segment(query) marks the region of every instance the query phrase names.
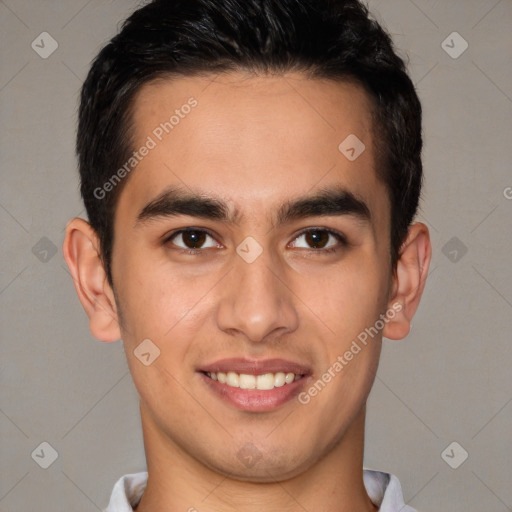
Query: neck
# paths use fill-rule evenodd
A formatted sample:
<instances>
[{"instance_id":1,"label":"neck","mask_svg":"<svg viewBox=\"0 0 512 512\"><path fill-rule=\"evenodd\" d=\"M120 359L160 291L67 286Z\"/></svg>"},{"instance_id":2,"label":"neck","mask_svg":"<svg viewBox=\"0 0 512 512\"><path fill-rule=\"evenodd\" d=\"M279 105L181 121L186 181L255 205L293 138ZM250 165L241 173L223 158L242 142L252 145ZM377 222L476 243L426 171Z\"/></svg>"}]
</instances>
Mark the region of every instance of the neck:
<instances>
[{"instance_id":1,"label":"neck","mask_svg":"<svg viewBox=\"0 0 512 512\"><path fill-rule=\"evenodd\" d=\"M271 475L268 482L251 482L232 478L209 468L188 454L161 432L141 403L141 414L148 471L148 484L136 512L149 512L153 510L180 510L194 512L236 512L258 512L262 510L290 512L321 509L326 512L374 512L378 510L368 497L363 481L363 456L365 407L361 410L341 438L327 455L313 463L304 471L291 478L283 479L276 475Z\"/></svg>"}]
</instances>

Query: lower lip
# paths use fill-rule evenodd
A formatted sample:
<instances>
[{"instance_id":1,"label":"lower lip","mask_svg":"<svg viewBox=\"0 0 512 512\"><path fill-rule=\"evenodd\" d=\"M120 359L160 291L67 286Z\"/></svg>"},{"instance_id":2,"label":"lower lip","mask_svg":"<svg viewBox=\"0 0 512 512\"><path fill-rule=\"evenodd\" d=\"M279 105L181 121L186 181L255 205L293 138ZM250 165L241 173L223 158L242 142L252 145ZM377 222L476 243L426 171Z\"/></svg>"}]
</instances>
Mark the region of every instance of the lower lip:
<instances>
[{"instance_id":1,"label":"lower lip","mask_svg":"<svg viewBox=\"0 0 512 512\"><path fill-rule=\"evenodd\" d=\"M222 399L241 410L251 412L268 412L284 404L297 396L304 387L307 379L305 376L288 384L268 390L249 390L232 387L214 380L200 371L200 376L207 386Z\"/></svg>"}]
</instances>

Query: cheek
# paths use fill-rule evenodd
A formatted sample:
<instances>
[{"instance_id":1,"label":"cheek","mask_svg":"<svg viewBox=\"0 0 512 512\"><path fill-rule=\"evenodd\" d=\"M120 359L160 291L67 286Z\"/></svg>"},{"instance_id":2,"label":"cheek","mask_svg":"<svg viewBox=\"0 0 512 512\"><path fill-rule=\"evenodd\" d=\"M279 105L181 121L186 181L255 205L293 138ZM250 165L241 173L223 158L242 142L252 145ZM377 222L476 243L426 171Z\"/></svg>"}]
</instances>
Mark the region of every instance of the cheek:
<instances>
[{"instance_id":1,"label":"cheek","mask_svg":"<svg viewBox=\"0 0 512 512\"><path fill-rule=\"evenodd\" d=\"M205 313L206 304L202 304L200 300L205 293L196 287L186 286L186 280L159 269L157 265L132 265L130 272L126 272L119 295L123 315L125 322L123 336L125 351L133 380L142 400L154 411L158 410L158 406L164 397L173 396L178 410L189 410L191 404L180 399L183 393L182 387L189 377L185 371L195 352L194 339L191 335L198 316ZM149 339L151 343L146 351L150 353L151 364L146 365L137 356L144 341ZM192 409L189 414L194 414Z\"/></svg>"},{"instance_id":2,"label":"cheek","mask_svg":"<svg viewBox=\"0 0 512 512\"><path fill-rule=\"evenodd\" d=\"M333 267L322 275L315 278L302 276L298 284L299 294L303 301L330 329L335 339L342 343L352 339L361 331L374 324L379 315L386 306L386 295L387 285L386 277L375 259L367 257L361 253L348 258L337 267Z\"/></svg>"},{"instance_id":3,"label":"cheek","mask_svg":"<svg viewBox=\"0 0 512 512\"><path fill-rule=\"evenodd\" d=\"M212 272L199 278L189 274L183 269L172 268L164 258L157 258L153 255L139 256L134 254L120 261L119 269L120 282L118 294L125 323L124 340L134 347L146 338L153 340L163 351L171 346L175 360L179 361L186 357L186 352L194 343L198 329L210 312L212 297L216 296L212 291L219 276Z\"/></svg>"}]
</instances>

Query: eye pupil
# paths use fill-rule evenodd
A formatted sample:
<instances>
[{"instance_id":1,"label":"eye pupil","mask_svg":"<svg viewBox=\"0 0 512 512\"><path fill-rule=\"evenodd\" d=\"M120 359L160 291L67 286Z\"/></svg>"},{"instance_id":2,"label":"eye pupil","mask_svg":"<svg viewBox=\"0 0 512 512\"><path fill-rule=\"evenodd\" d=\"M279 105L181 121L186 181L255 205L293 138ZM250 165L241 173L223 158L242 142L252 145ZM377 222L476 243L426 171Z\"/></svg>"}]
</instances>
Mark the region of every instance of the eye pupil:
<instances>
[{"instance_id":1,"label":"eye pupil","mask_svg":"<svg viewBox=\"0 0 512 512\"><path fill-rule=\"evenodd\" d=\"M206 233L199 231L187 231L182 234L184 243L190 248L199 248L205 243Z\"/></svg>"},{"instance_id":2,"label":"eye pupil","mask_svg":"<svg viewBox=\"0 0 512 512\"><path fill-rule=\"evenodd\" d=\"M309 245L317 248L321 248L325 246L328 242L329 238L329 234L325 231L311 231L306 234L306 240Z\"/></svg>"}]
</instances>

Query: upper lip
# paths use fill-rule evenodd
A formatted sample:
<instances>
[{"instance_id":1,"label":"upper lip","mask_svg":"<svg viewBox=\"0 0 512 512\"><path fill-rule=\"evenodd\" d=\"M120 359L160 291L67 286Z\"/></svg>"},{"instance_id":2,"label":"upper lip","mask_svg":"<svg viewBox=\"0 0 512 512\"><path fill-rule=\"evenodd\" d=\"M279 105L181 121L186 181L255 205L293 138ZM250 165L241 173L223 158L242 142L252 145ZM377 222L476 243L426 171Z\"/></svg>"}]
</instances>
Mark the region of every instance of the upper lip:
<instances>
[{"instance_id":1,"label":"upper lip","mask_svg":"<svg viewBox=\"0 0 512 512\"><path fill-rule=\"evenodd\" d=\"M289 373L293 373L297 375L308 375L311 373L310 368L302 364L287 360L279 359L254 360L243 358L231 358L217 361L213 363L200 367L199 370L205 372L216 373L221 372L226 373L231 371L239 374L258 375L269 373L275 373L280 372Z\"/></svg>"}]
</instances>

